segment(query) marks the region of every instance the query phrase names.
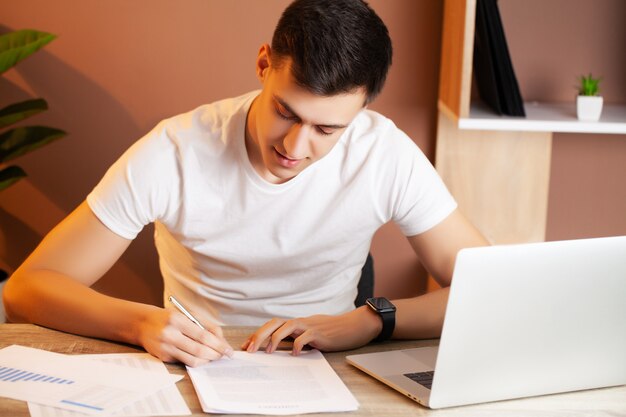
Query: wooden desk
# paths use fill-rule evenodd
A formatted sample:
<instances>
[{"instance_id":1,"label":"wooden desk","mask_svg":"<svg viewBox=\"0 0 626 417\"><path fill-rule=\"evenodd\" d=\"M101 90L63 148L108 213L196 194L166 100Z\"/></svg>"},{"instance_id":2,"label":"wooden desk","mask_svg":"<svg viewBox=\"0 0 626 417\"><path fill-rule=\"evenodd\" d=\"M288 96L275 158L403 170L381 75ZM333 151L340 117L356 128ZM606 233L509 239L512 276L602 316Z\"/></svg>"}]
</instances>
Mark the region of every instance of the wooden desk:
<instances>
[{"instance_id":1,"label":"wooden desk","mask_svg":"<svg viewBox=\"0 0 626 417\"><path fill-rule=\"evenodd\" d=\"M581 416L606 409L611 415L626 415L626 387L620 387L550 396L434 411L428 410L363 373L345 362L345 356L349 354L423 346L436 345L438 340L424 341L394 341L379 345L368 346L348 352L326 353L325 357L360 403L359 410L355 412L317 414L327 416L465 416L483 416L487 413L498 417L515 416L552 416L567 409L569 416L577 414L572 410L579 410ZM69 354L118 353L144 352L134 346L78 336L60 332L28 324L0 324L0 348L15 344ZM190 379L186 377L176 384L194 416L208 416L202 411ZM25 402L0 397L0 417L23 417L30 416ZM225 329L226 336L235 348L239 346L254 328L231 327ZM186 374L184 366L177 364L167 364L168 371L177 374Z\"/></svg>"}]
</instances>

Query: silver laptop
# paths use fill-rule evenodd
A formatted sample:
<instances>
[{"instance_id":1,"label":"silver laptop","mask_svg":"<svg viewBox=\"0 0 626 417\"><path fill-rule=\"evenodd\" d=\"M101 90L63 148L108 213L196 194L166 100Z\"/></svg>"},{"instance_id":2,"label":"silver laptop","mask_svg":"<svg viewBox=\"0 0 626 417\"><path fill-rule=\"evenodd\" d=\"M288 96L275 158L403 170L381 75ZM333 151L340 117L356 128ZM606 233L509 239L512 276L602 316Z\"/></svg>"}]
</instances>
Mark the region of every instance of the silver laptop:
<instances>
[{"instance_id":1,"label":"silver laptop","mask_svg":"<svg viewBox=\"0 0 626 417\"><path fill-rule=\"evenodd\" d=\"M347 356L349 363L427 407L440 408L626 384L626 236L463 249L457 256L442 334L439 346Z\"/></svg>"}]
</instances>

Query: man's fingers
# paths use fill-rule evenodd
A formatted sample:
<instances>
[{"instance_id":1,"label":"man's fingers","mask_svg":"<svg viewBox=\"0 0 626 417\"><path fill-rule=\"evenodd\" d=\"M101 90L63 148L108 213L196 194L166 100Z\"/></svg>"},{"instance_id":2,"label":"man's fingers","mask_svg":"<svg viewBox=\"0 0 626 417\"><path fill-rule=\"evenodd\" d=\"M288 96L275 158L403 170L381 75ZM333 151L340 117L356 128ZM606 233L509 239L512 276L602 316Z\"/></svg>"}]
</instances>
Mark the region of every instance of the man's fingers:
<instances>
[{"instance_id":1,"label":"man's fingers","mask_svg":"<svg viewBox=\"0 0 626 417\"><path fill-rule=\"evenodd\" d=\"M244 349L249 353L255 352L271 337L273 333L285 323L285 319L280 319L274 318L266 323L262 326L253 334L249 338L244 344L248 346Z\"/></svg>"},{"instance_id":2,"label":"man's fingers","mask_svg":"<svg viewBox=\"0 0 626 417\"><path fill-rule=\"evenodd\" d=\"M241 346L241 350L246 351L251 341L250 336Z\"/></svg>"},{"instance_id":3,"label":"man's fingers","mask_svg":"<svg viewBox=\"0 0 626 417\"><path fill-rule=\"evenodd\" d=\"M279 347L280 342L286 338L295 335L299 335L307 330L304 323L298 319L293 319L287 321L281 326L272 333L270 343L269 349L266 349L267 353L272 353L276 351Z\"/></svg>"},{"instance_id":4,"label":"man's fingers","mask_svg":"<svg viewBox=\"0 0 626 417\"><path fill-rule=\"evenodd\" d=\"M224 337L223 332L221 326L218 325L212 322L204 322L202 323L206 330L207 330L215 335L219 338L225 341L227 340Z\"/></svg>"},{"instance_id":5,"label":"man's fingers","mask_svg":"<svg viewBox=\"0 0 626 417\"><path fill-rule=\"evenodd\" d=\"M200 343L209 347L218 352L223 356L232 357L234 353L234 349L230 345L225 339L219 337L211 332L200 329L200 333L190 337Z\"/></svg>"},{"instance_id":6,"label":"man's fingers","mask_svg":"<svg viewBox=\"0 0 626 417\"><path fill-rule=\"evenodd\" d=\"M190 354L180 349L173 345L170 345L163 351L170 357L166 358L161 358L167 362L181 362L186 365L191 367L195 367L200 366L206 364L210 362L210 360L200 358Z\"/></svg>"},{"instance_id":7,"label":"man's fingers","mask_svg":"<svg viewBox=\"0 0 626 417\"><path fill-rule=\"evenodd\" d=\"M227 341L220 335L214 333L215 329L219 329L219 326L209 326L206 330L202 329L190 321L181 314L177 314L175 321L175 327L179 330L181 338L176 338L176 345L186 352L204 359L215 360L222 356L232 357L233 353L233 349Z\"/></svg>"},{"instance_id":8,"label":"man's fingers","mask_svg":"<svg viewBox=\"0 0 626 417\"><path fill-rule=\"evenodd\" d=\"M224 337L222 331L221 327L217 326L210 326L205 328L208 330L197 329L193 331L199 331L196 336L191 336L197 341L206 345L213 347L224 355L229 357L233 357L234 350L232 347Z\"/></svg>"},{"instance_id":9,"label":"man's fingers","mask_svg":"<svg viewBox=\"0 0 626 417\"><path fill-rule=\"evenodd\" d=\"M176 348L202 360L213 361L221 358L223 355L221 348L201 343L197 340L181 333L171 335L171 344Z\"/></svg>"},{"instance_id":10,"label":"man's fingers","mask_svg":"<svg viewBox=\"0 0 626 417\"><path fill-rule=\"evenodd\" d=\"M311 343L316 340L318 336L317 336L316 332L310 329L304 331L300 336L296 337L293 341L293 347L291 350L291 355L297 356L301 353L305 346Z\"/></svg>"},{"instance_id":11,"label":"man's fingers","mask_svg":"<svg viewBox=\"0 0 626 417\"><path fill-rule=\"evenodd\" d=\"M293 337L297 337L308 331L310 327L305 319L298 318L289 320L274 318L266 323L253 334L241 345L241 349L250 353L257 351L267 341L265 349L266 353L272 353L278 350L284 350L284 342L286 338ZM307 340L299 346L297 351L298 353L302 350L309 340L313 340L313 336L316 332L312 332L305 340Z\"/></svg>"}]
</instances>

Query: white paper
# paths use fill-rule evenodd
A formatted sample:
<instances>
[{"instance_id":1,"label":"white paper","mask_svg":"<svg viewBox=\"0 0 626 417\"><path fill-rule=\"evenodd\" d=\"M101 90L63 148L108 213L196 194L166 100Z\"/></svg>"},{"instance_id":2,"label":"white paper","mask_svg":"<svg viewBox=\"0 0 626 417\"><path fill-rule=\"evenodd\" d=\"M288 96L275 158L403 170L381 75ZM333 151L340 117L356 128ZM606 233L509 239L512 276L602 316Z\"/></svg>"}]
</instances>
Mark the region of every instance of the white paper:
<instances>
[{"instance_id":1,"label":"white paper","mask_svg":"<svg viewBox=\"0 0 626 417\"><path fill-rule=\"evenodd\" d=\"M72 355L67 355L15 345L0 349L0 396L52 406L94 415L109 414L152 393L156 392L180 380L182 376L167 374L167 375L105 363Z\"/></svg>"},{"instance_id":2,"label":"white paper","mask_svg":"<svg viewBox=\"0 0 626 417\"><path fill-rule=\"evenodd\" d=\"M163 416L190 415L191 413L184 399L175 385L171 385L161 390L127 406L122 409L112 413L111 416L120 417ZM152 355L145 353L122 353L120 354L81 355L77 358L86 358L119 365L142 369L162 374L169 372L163 363ZM29 402L28 405L31 417L78 417L86 414L42 405Z\"/></svg>"},{"instance_id":3,"label":"white paper","mask_svg":"<svg viewBox=\"0 0 626 417\"><path fill-rule=\"evenodd\" d=\"M186 367L190 376L203 409L206 413L234 413L282 415L321 412L351 411L358 409L359 404L318 350L303 351L300 356L293 356L288 352L275 352L269 355L263 352L249 353L236 351L232 360L222 359L197 368Z\"/></svg>"}]
</instances>

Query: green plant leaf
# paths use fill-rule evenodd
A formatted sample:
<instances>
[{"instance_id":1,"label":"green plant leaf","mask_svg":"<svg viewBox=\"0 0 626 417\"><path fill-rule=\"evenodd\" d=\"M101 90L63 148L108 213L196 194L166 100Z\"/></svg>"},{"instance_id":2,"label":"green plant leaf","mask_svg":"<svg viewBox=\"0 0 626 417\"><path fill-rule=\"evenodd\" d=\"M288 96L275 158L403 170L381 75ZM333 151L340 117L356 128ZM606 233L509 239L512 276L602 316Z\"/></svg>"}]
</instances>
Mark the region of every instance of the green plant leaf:
<instances>
[{"instance_id":1,"label":"green plant leaf","mask_svg":"<svg viewBox=\"0 0 626 417\"><path fill-rule=\"evenodd\" d=\"M20 167L16 166L10 166L5 168L0 171L0 191L4 190L22 178L26 176L26 174Z\"/></svg>"},{"instance_id":2,"label":"green plant leaf","mask_svg":"<svg viewBox=\"0 0 626 417\"><path fill-rule=\"evenodd\" d=\"M588 96L593 96L598 95L599 91L599 84L602 78L594 78L591 73L587 76L583 76L585 75L579 77L580 86L578 87L579 95Z\"/></svg>"},{"instance_id":3,"label":"green plant leaf","mask_svg":"<svg viewBox=\"0 0 626 417\"><path fill-rule=\"evenodd\" d=\"M46 110L48 107L47 102L43 99L32 99L29 100L13 104L0 109L0 128L3 128Z\"/></svg>"},{"instance_id":4,"label":"green plant leaf","mask_svg":"<svg viewBox=\"0 0 626 417\"><path fill-rule=\"evenodd\" d=\"M5 162L15 158L47 144L64 136L66 133L59 129L42 126L29 126L27 127L19 127L0 134L0 162Z\"/></svg>"},{"instance_id":5,"label":"green plant leaf","mask_svg":"<svg viewBox=\"0 0 626 417\"><path fill-rule=\"evenodd\" d=\"M56 35L44 32L33 30L25 29L8 33L0 36L0 74L3 73L56 38Z\"/></svg>"}]
</instances>

